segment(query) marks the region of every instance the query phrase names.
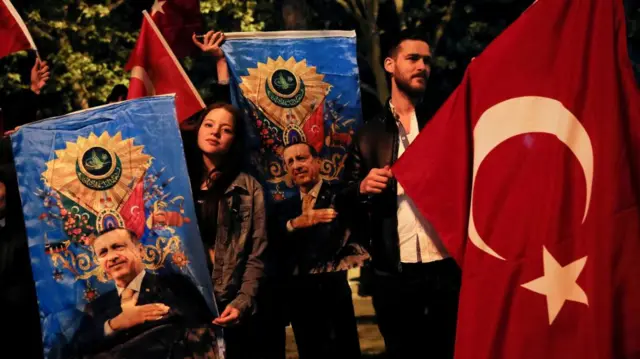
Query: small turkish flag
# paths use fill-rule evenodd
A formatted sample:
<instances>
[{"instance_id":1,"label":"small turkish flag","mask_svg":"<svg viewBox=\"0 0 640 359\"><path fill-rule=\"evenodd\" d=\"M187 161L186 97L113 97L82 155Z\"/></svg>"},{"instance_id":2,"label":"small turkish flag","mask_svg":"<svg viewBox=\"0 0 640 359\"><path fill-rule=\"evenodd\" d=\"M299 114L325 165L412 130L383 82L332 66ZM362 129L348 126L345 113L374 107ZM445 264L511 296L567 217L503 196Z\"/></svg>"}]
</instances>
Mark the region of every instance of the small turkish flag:
<instances>
[{"instance_id":1,"label":"small turkish flag","mask_svg":"<svg viewBox=\"0 0 640 359\"><path fill-rule=\"evenodd\" d=\"M25 24L9 0L0 0L0 58L12 53L28 49L37 50L32 38Z\"/></svg>"},{"instance_id":2,"label":"small turkish flag","mask_svg":"<svg viewBox=\"0 0 640 359\"><path fill-rule=\"evenodd\" d=\"M621 0L538 0L470 64L460 85L391 170L463 269L455 357L459 359L578 359L640 358L640 94L627 53L625 18Z\"/></svg>"},{"instance_id":3,"label":"small turkish flag","mask_svg":"<svg viewBox=\"0 0 640 359\"><path fill-rule=\"evenodd\" d=\"M193 33L201 31L202 23L199 0L155 0L151 10L151 16L160 31L178 59L192 54L197 48L191 39Z\"/></svg>"},{"instance_id":4,"label":"small turkish flag","mask_svg":"<svg viewBox=\"0 0 640 359\"><path fill-rule=\"evenodd\" d=\"M324 134L324 100L317 107L312 114L303 125L303 131L306 138L306 142L312 146L319 153L322 149L324 142L325 137Z\"/></svg>"},{"instance_id":5,"label":"small turkish flag","mask_svg":"<svg viewBox=\"0 0 640 359\"><path fill-rule=\"evenodd\" d=\"M128 99L157 95L176 93L176 107L178 122L182 122L206 106L180 64L177 60L148 13L144 11L144 19L138 40L129 61L125 67L126 71L131 71L131 75L128 94Z\"/></svg>"},{"instance_id":6,"label":"small turkish flag","mask_svg":"<svg viewBox=\"0 0 640 359\"><path fill-rule=\"evenodd\" d=\"M133 231L140 239L144 233L144 229L146 220L145 216L143 195L144 193L144 181L140 180L132 190L128 199L121 207L119 211L120 214L125 223L126 228Z\"/></svg>"}]
</instances>

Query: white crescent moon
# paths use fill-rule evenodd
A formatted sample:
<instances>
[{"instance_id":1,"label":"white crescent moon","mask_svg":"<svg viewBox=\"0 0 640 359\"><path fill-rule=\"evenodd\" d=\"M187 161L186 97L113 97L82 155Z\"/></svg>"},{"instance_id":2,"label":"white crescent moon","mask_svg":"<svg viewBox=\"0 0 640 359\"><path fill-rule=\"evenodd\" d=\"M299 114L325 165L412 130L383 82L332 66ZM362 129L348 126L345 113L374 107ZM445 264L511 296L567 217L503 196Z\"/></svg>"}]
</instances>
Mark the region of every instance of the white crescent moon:
<instances>
[{"instance_id":1,"label":"white crescent moon","mask_svg":"<svg viewBox=\"0 0 640 359\"><path fill-rule=\"evenodd\" d=\"M575 116L558 101L545 97L528 96L509 99L493 106L483 113L473 130L474 152L471 202L468 230L470 241L477 247L484 252L504 261L505 259L485 243L477 231L473 216L473 199L477 172L482 162L494 148L508 139L518 135L530 133L544 133L554 135L570 149L580 163L586 180L586 202L583 219L584 224L589 208L592 189L594 156L591 141L585 129Z\"/></svg>"},{"instance_id":2,"label":"white crescent moon","mask_svg":"<svg viewBox=\"0 0 640 359\"><path fill-rule=\"evenodd\" d=\"M136 215L136 213L134 213L136 209L139 210L140 210L140 207L136 205L137 206L132 206L130 210L130 214L132 215Z\"/></svg>"}]
</instances>

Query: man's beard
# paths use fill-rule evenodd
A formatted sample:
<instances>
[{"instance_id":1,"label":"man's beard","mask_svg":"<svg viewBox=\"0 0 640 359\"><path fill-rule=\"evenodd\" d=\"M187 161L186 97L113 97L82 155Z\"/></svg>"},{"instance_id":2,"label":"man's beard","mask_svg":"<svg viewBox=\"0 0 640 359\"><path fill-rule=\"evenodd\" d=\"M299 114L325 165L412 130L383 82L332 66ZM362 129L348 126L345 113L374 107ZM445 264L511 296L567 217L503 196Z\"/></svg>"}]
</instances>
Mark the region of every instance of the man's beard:
<instances>
[{"instance_id":1,"label":"man's beard","mask_svg":"<svg viewBox=\"0 0 640 359\"><path fill-rule=\"evenodd\" d=\"M410 97L414 99L422 99L426 90L426 83L428 78L425 74L424 78L425 80L425 86L422 88L415 88L410 85L410 83L413 78L411 77L407 80L403 78L397 77L394 78L396 85L400 91L404 93Z\"/></svg>"}]
</instances>

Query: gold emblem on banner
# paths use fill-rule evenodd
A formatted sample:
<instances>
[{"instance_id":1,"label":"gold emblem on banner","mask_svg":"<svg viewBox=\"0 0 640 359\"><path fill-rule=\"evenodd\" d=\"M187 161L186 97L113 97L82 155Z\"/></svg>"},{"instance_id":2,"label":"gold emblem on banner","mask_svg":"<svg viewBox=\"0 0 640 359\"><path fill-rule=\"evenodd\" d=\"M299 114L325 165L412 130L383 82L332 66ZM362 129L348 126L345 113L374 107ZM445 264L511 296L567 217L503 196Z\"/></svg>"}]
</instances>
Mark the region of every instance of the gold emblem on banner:
<instances>
[{"instance_id":1,"label":"gold emblem on banner","mask_svg":"<svg viewBox=\"0 0 640 359\"><path fill-rule=\"evenodd\" d=\"M275 60L268 58L266 63L258 63L256 68L248 68L249 76L241 76L242 82L239 86L245 98L252 102L270 121L284 131L288 129L300 129L316 108L321 105L332 86L323 81L325 75L317 74L315 66L307 66L306 60L297 61L292 57L285 61L281 56Z\"/></svg>"},{"instance_id":2,"label":"gold emblem on banner","mask_svg":"<svg viewBox=\"0 0 640 359\"><path fill-rule=\"evenodd\" d=\"M132 138L123 140L120 132L112 137L105 131L99 137L92 133L87 138L79 137L76 142L66 142L66 148L55 151L56 158L46 163L47 168L42 175L46 184L95 215L105 212L114 212L128 197L135 185L142 177L150 165L151 156L143 153L144 146L134 146Z\"/></svg>"}]
</instances>

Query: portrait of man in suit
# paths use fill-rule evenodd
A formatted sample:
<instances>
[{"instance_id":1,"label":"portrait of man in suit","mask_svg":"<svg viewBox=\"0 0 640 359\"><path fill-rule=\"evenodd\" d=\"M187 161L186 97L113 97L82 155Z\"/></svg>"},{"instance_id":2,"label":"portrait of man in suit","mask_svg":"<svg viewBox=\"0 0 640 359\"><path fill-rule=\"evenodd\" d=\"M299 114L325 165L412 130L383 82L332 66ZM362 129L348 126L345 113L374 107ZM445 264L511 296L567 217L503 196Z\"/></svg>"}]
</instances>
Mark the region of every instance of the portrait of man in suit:
<instances>
[{"instance_id":1,"label":"portrait of man in suit","mask_svg":"<svg viewBox=\"0 0 640 359\"><path fill-rule=\"evenodd\" d=\"M285 167L294 184L300 189L300 194L279 203L276 211L277 227L279 234L285 241L283 251L288 252L287 259L290 268L290 274L315 274L331 272L339 272L362 265L370 257L365 248L349 229L352 205L341 194L341 186L324 181L320 175L321 160L315 148L304 142L287 145L283 151ZM306 240L296 240L303 237Z\"/></svg>"},{"instance_id":2,"label":"portrait of man in suit","mask_svg":"<svg viewBox=\"0 0 640 359\"><path fill-rule=\"evenodd\" d=\"M75 357L88 358L181 358L187 357L216 358L216 341L212 326L213 315L202 295L187 277L177 273L159 275L146 270L143 261L143 247L134 232L123 228L109 229L97 236L92 245L99 264L114 283L115 289L104 293L85 307L86 315L77 332L72 346Z\"/></svg>"},{"instance_id":3,"label":"portrait of man in suit","mask_svg":"<svg viewBox=\"0 0 640 359\"><path fill-rule=\"evenodd\" d=\"M351 218L351 205L341 194L340 186L324 181L320 175L321 160L315 148L307 143L302 142L288 145L282 150L285 167L301 194L282 201L275 210L277 246L281 263L286 263L286 268L281 270L287 275L286 305L301 358L360 358L360 350L351 292L347 277L347 270L363 264L369 257L368 253L348 229Z\"/></svg>"}]
</instances>

